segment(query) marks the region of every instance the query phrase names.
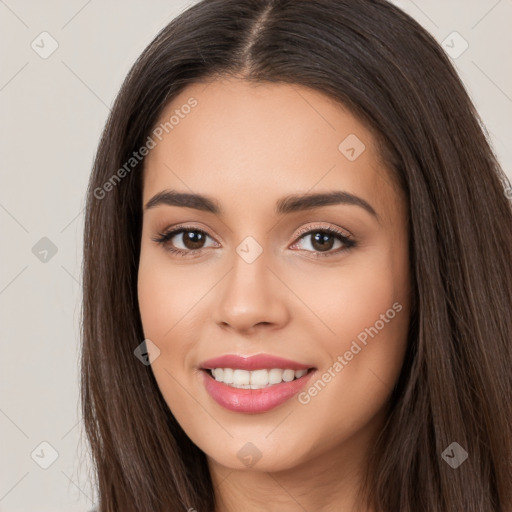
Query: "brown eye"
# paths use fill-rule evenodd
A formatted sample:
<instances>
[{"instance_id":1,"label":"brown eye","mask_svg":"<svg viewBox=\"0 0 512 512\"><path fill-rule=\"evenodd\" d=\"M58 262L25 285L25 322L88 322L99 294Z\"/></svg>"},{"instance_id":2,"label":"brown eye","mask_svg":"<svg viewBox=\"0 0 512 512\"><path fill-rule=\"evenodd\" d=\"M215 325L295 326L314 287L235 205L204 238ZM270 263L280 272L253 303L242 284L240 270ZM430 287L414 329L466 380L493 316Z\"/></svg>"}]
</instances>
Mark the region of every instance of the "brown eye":
<instances>
[{"instance_id":1,"label":"brown eye","mask_svg":"<svg viewBox=\"0 0 512 512\"><path fill-rule=\"evenodd\" d=\"M187 249L193 250L202 248L205 242L206 236L202 232L196 231L184 231L179 232L182 234L181 240Z\"/></svg>"},{"instance_id":2,"label":"brown eye","mask_svg":"<svg viewBox=\"0 0 512 512\"><path fill-rule=\"evenodd\" d=\"M356 246L356 243L354 239L341 232L333 228L317 228L301 233L298 242L295 242L292 248L298 246L299 249L303 249L317 256L326 256L335 255ZM303 243L309 239L309 246L311 249L307 248L308 244ZM334 248L339 250L331 250ZM334 246L338 243L337 247Z\"/></svg>"},{"instance_id":3,"label":"brown eye","mask_svg":"<svg viewBox=\"0 0 512 512\"><path fill-rule=\"evenodd\" d=\"M311 237L312 242L311 244L315 251L325 251L329 250L333 247L335 242L335 238L333 235L321 232L317 232Z\"/></svg>"},{"instance_id":4,"label":"brown eye","mask_svg":"<svg viewBox=\"0 0 512 512\"><path fill-rule=\"evenodd\" d=\"M158 238L153 238L154 241L164 246L167 251L181 255L185 255L201 251L205 246L207 238L212 238L204 231L197 228L186 228L180 227L160 234ZM180 243L182 247L179 247Z\"/></svg>"}]
</instances>

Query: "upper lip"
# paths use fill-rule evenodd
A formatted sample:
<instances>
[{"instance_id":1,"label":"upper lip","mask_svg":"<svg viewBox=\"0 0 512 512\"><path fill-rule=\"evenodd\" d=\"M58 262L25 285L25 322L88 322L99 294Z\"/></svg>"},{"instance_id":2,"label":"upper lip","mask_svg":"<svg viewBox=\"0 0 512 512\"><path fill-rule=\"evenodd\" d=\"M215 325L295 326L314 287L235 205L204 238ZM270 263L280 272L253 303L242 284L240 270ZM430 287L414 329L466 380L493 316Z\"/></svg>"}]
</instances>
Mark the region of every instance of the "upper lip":
<instances>
[{"instance_id":1,"label":"upper lip","mask_svg":"<svg viewBox=\"0 0 512 512\"><path fill-rule=\"evenodd\" d=\"M235 354L227 354L204 361L200 364L200 368L204 369L225 368L241 369L246 370L269 369L277 368L284 369L300 370L313 368L313 366L302 364L298 362L268 354L260 354L248 356L244 356Z\"/></svg>"}]
</instances>

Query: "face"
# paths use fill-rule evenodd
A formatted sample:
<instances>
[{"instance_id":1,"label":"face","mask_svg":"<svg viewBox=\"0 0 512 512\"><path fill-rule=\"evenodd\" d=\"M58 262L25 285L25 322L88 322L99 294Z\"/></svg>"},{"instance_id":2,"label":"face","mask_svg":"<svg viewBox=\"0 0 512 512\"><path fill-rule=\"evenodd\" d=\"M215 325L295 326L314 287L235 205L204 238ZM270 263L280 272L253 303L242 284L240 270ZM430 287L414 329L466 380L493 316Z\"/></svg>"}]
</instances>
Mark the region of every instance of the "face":
<instances>
[{"instance_id":1,"label":"face","mask_svg":"<svg viewBox=\"0 0 512 512\"><path fill-rule=\"evenodd\" d=\"M387 403L403 362L409 316L409 263L405 199L380 160L373 134L344 108L318 92L301 86L282 84L253 84L234 78L189 86L168 105L152 135L152 147L145 161L142 202L144 210L138 285L139 303L145 338L154 343L152 371L171 412L194 443L219 467L275 471L293 468L325 456L345 456L356 447L360 450L381 427Z\"/></svg>"}]
</instances>

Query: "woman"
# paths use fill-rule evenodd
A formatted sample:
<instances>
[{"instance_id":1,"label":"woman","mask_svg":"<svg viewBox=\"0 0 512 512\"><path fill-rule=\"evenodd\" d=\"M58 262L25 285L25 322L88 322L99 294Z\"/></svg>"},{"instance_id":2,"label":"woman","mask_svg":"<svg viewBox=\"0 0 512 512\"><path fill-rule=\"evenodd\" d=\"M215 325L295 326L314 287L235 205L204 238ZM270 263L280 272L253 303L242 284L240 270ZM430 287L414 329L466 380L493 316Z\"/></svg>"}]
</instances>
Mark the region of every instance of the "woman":
<instances>
[{"instance_id":1,"label":"woman","mask_svg":"<svg viewBox=\"0 0 512 512\"><path fill-rule=\"evenodd\" d=\"M503 185L507 181L485 138L477 114L448 58L430 35L408 16L384 0L211 0L197 3L165 27L138 59L121 88L101 140L89 185L84 238L82 400L85 425L97 473L100 511L358 510L362 511L495 512L512 510L512 354L510 338L512 331L512 211Z\"/></svg>"}]
</instances>

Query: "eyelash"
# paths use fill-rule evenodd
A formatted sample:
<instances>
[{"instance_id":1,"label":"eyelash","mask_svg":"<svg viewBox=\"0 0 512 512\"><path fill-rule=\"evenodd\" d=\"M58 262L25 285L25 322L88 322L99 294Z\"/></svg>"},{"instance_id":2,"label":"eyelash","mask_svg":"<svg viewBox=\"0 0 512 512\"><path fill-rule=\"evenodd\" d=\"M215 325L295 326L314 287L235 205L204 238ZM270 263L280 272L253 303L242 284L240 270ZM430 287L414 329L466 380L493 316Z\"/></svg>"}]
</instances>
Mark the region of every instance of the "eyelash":
<instances>
[{"instance_id":1,"label":"eyelash","mask_svg":"<svg viewBox=\"0 0 512 512\"><path fill-rule=\"evenodd\" d=\"M179 226L171 230L159 233L158 237L150 238L155 242L164 246L165 250L171 253L184 257L193 255L203 250L205 248L187 250L179 249L166 244L176 235L186 232L190 232L199 233L205 236L212 238L205 230L191 226ZM296 242L307 235L318 233L328 234L333 235L337 238L344 244L345 248L331 252L307 251L305 252L313 253L315 258L320 257L329 257L351 249L357 246L356 241L351 237L332 227L328 228L324 227L314 227L299 231Z\"/></svg>"}]
</instances>

